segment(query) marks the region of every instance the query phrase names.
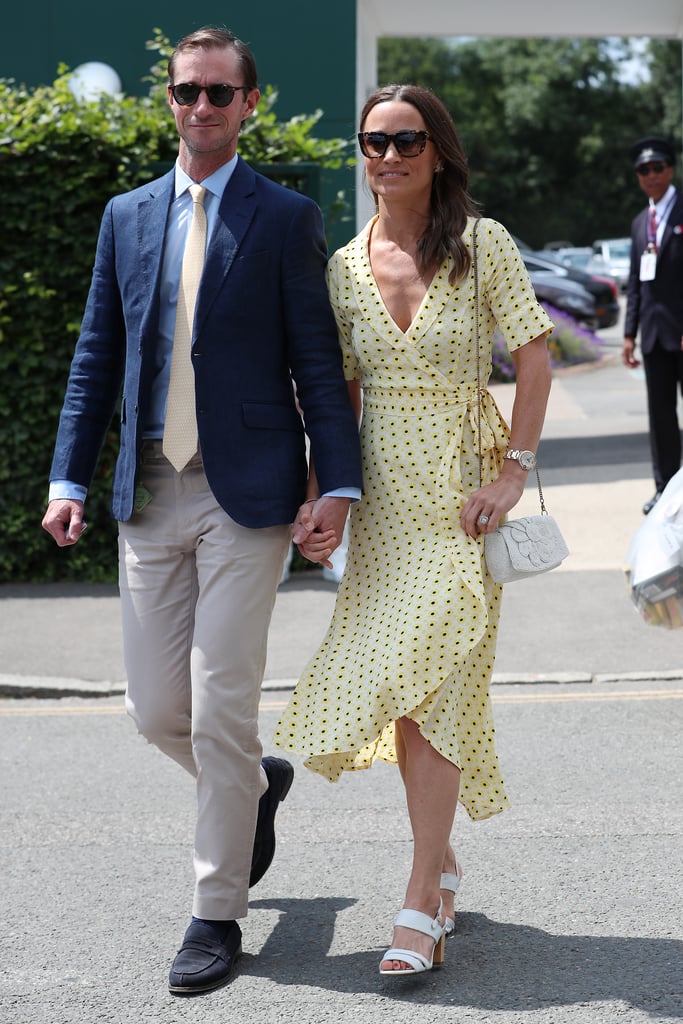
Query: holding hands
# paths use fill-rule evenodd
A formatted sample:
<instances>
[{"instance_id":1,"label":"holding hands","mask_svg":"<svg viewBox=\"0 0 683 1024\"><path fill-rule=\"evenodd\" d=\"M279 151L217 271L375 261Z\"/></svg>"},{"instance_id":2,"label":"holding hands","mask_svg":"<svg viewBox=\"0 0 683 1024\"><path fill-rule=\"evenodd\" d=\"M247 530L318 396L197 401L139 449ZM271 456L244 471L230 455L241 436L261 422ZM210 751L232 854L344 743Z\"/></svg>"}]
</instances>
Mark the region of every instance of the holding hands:
<instances>
[{"instance_id":1,"label":"holding hands","mask_svg":"<svg viewBox=\"0 0 683 1024\"><path fill-rule=\"evenodd\" d=\"M330 556L341 543L351 498L331 496L324 496L316 499L310 499L301 505L292 527L292 538L301 554L309 560L331 568Z\"/></svg>"}]
</instances>

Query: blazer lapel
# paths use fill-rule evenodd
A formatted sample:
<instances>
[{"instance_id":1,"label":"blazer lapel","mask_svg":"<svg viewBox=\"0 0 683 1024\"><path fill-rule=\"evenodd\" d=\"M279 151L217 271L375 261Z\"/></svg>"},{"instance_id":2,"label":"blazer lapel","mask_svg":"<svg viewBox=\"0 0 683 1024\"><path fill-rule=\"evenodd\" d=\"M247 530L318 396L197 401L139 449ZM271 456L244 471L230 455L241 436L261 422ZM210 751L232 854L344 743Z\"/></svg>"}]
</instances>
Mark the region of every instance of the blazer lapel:
<instances>
[{"instance_id":1,"label":"blazer lapel","mask_svg":"<svg viewBox=\"0 0 683 1024\"><path fill-rule=\"evenodd\" d=\"M199 333L215 299L223 285L254 216L256 208L255 172L239 157L238 163L224 192L219 209L219 216L210 240L197 301L197 309L195 319L195 334Z\"/></svg>"},{"instance_id":2,"label":"blazer lapel","mask_svg":"<svg viewBox=\"0 0 683 1024\"><path fill-rule=\"evenodd\" d=\"M646 207L637 217L634 224L635 229L634 234L634 239L636 247L638 259L640 259L640 255L647 250L647 226L648 210Z\"/></svg>"},{"instance_id":3,"label":"blazer lapel","mask_svg":"<svg viewBox=\"0 0 683 1024\"><path fill-rule=\"evenodd\" d=\"M140 270L143 276L145 289L152 290L160 269L164 247L164 240L169 207L172 200L175 176L173 170L165 176L150 183L138 206L137 229L137 249L140 261Z\"/></svg>"},{"instance_id":4,"label":"blazer lapel","mask_svg":"<svg viewBox=\"0 0 683 1024\"><path fill-rule=\"evenodd\" d=\"M674 202L667 218L662 238L660 249L660 254L665 249L676 228L680 229L676 233L680 233L683 228L683 198L680 192L677 192Z\"/></svg>"},{"instance_id":5,"label":"blazer lapel","mask_svg":"<svg viewBox=\"0 0 683 1024\"><path fill-rule=\"evenodd\" d=\"M139 203L137 214L137 250L140 275L140 292L155 296L152 302L147 301L141 328L143 336L153 319L155 333L157 328L159 284L164 248L165 234L169 208L174 192L175 173L173 169L161 178L150 183Z\"/></svg>"}]
</instances>

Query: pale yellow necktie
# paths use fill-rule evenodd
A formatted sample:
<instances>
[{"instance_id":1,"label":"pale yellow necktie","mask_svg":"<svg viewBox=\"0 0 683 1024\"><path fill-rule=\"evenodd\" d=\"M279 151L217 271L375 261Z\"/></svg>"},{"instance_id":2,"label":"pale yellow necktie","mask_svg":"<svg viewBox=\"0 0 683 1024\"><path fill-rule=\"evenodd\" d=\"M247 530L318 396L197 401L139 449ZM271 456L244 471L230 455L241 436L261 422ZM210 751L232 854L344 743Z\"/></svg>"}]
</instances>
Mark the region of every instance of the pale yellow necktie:
<instances>
[{"instance_id":1,"label":"pale yellow necktie","mask_svg":"<svg viewBox=\"0 0 683 1024\"><path fill-rule=\"evenodd\" d=\"M179 473L196 452L198 447L194 371L191 360L191 347L195 305L204 263L207 233L206 216L203 205L206 189L194 183L189 189L193 202L193 215L187 237L183 258L179 285L172 357L162 448L164 454Z\"/></svg>"}]
</instances>

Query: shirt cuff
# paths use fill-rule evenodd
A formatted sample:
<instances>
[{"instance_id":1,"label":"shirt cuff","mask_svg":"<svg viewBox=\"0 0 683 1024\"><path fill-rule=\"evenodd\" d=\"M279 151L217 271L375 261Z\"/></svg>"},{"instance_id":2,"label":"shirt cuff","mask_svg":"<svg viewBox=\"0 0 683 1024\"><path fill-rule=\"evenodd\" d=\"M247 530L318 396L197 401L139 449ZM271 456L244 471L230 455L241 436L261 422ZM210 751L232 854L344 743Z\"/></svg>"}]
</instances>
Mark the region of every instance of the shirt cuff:
<instances>
[{"instance_id":1,"label":"shirt cuff","mask_svg":"<svg viewBox=\"0 0 683 1024\"><path fill-rule=\"evenodd\" d=\"M85 502L87 495L87 488L67 480L50 480L48 500L62 499L75 500Z\"/></svg>"},{"instance_id":2,"label":"shirt cuff","mask_svg":"<svg viewBox=\"0 0 683 1024\"><path fill-rule=\"evenodd\" d=\"M359 488L352 487L346 488L342 487L324 493L322 497L343 497L351 499L353 502L361 500L361 492Z\"/></svg>"}]
</instances>

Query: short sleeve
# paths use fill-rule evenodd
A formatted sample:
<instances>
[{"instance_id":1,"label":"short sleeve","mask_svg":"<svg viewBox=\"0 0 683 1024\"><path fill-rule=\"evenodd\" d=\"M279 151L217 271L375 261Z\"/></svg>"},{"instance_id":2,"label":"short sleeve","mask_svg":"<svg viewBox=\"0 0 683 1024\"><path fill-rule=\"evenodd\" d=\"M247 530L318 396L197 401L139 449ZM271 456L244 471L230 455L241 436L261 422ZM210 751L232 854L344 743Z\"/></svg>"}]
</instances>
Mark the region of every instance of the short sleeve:
<instances>
[{"instance_id":1,"label":"short sleeve","mask_svg":"<svg viewBox=\"0 0 683 1024\"><path fill-rule=\"evenodd\" d=\"M352 346L352 322L350 314L352 291L350 276L341 252L337 250L328 261L326 272L327 282L330 301L337 325L338 335L343 358L343 370L346 381L360 379L361 373L357 359Z\"/></svg>"},{"instance_id":2,"label":"short sleeve","mask_svg":"<svg viewBox=\"0 0 683 1024\"><path fill-rule=\"evenodd\" d=\"M483 283L485 296L495 320L505 339L508 349L512 352L545 332L552 332L554 324L536 297L534 289L520 252L506 228L496 220L482 219L477 230L480 266L483 262Z\"/></svg>"}]
</instances>

